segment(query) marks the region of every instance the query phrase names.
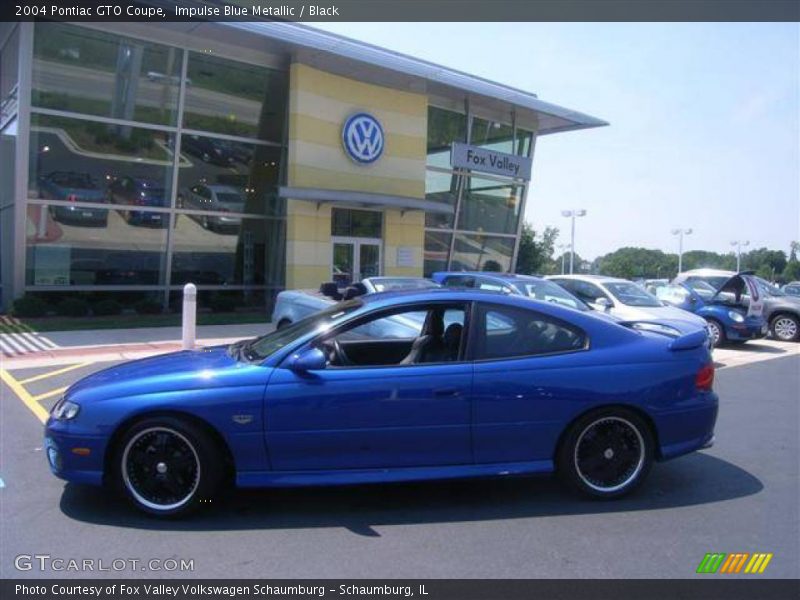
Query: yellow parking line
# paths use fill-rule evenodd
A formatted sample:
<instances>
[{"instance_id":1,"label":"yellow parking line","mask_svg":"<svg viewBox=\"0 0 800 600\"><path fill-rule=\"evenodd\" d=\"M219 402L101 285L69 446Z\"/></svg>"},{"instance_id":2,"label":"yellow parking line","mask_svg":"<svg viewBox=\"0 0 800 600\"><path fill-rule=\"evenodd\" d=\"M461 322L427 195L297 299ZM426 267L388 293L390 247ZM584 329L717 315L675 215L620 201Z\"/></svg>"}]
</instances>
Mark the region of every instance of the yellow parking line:
<instances>
[{"instance_id":1,"label":"yellow parking line","mask_svg":"<svg viewBox=\"0 0 800 600\"><path fill-rule=\"evenodd\" d=\"M5 369L0 369L0 378L22 401L43 424L48 419L48 411L42 406L21 386L19 382L15 379Z\"/></svg>"},{"instance_id":2,"label":"yellow parking line","mask_svg":"<svg viewBox=\"0 0 800 600\"><path fill-rule=\"evenodd\" d=\"M59 394L65 391L69 386L65 386L60 388L53 390L47 392L33 397L32 399L37 402L51 397Z\"/></svg>"},{"instance_id":3,"label":"yellow parking line","mask_svg":"<svg viewBox=\"0 0 800 600\"><path fill-rule=\"evenodd\" d=\"M21 385L25 385L48 378L53 376L58 375L93 364L90 362L85 362L72 365L53 371L42 374L23 380L19 382Z\"/></svg>"}]
</instances>

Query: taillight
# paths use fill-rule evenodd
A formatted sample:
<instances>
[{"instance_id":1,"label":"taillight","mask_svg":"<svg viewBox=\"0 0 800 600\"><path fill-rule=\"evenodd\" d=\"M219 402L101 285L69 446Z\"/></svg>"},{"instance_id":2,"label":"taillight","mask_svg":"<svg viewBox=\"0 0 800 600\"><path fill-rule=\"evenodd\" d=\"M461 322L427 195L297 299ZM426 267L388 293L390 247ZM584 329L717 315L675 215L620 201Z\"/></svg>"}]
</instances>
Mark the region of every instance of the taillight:
<instances>
[{"instance_id":1,"label":"taillight","mask_svg":"<svg viewBox=\"0 0 800 600\"><path fill-rule=\"evenodd\" d=\"M713 362L705 365L700 369L696 375L695 381L696 389L700 391L712 391L715 371Z\"/></svg>"},{"instance_id":2,"label":"taillight","mask_svg":"<svg viewBox=\"0 0 800 600\"><path fill-rule=\"evenodd\" d=\"M75 203L77 200L77 196L74 194L70 194L67 196L67 200L70 202Z\"/></svg>"}]
</instances>

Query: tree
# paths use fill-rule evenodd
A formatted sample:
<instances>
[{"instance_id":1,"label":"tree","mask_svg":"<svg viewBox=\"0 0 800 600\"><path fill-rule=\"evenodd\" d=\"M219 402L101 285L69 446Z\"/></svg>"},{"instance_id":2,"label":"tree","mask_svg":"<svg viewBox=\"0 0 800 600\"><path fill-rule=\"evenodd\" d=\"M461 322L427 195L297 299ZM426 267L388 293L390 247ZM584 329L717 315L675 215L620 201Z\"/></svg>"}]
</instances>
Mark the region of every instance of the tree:
<instances>
[{"instance_id":1,"label":"tree","mask_svg":"<svg viewBox=\"0 0 800 600\"><path fill-rule=\"evenodd\" d=\"M667 254L659 250L634 247L624 247L598 258L595 262L595 269L602 274L629 279L640 278L650 279L655 278L673 278L677 272L677 255Z\"/></svg>"},{"instance_id":2,"label":"tree","mask_svg":"<svg viewBox=\"0 0 800 600\"><path fill-rule=\"evenodd\" d=\"M537 234L529 223L524 223L521 236L515 269L515 273L526 274L541 274L554 272L553 257L554 245L559 233L557 228L547 227L541 235Z\"/></svg>"},{"instance_id":3,"label":"tree","mask_svg":"<svg viewBox=\"0 0 800 600\"><path fill-rule=\"evenodd\" d=\"M774 274L779 274L783 272L787 264L787 258L783 251L777 250L773 250L764 247L750 251L742 256L742 270L752 270L763 274L764 279L771 279Z\"/></svg>"},{"instance_id":4,"label":"tree","mask_svg":"<svg viewBox=\"0 0 800 600\"><path fill-rule=\"evenodd\" d=\"M800 281L800 261L796 260L788 262L786 267L783 272L782 279L787 282L794 281Z\"/></svg>"}]
</instances>

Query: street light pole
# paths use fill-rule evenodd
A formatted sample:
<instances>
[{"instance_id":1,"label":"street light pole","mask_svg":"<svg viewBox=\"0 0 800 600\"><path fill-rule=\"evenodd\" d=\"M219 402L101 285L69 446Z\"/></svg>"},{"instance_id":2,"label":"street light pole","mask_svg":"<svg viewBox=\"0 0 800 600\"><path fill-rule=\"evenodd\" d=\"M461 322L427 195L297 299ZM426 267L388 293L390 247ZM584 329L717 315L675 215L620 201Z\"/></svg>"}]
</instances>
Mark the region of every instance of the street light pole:
<instances>
[{"instance_id":1,"label":"street light pole","mask_svg":"<svg viewBox=\"0 0 800 600\"><path fill-rule=\"evenodd\" d=\"M677 229L672 229L671 234L679 236L678 271L679 275L682 271L682 265L683 243L683 239L684 235L691 235L693 231L691 228L681 228Z\"/></svg>"},{"instance_id":2,"label":"street light pole","mask_svg":"<svg viewBox=\"0 0 800 600\"><path fill-rule=\"evenodd\" d=\"M570 274L573 274L574 269L575 227L575 221L576 217L586 216L587 212L585 209L573 209L571 210L562 210L562 216L571 218L571 232L570 255Z\"/></svg>"},{"instance_id":3,"label":"street light pole","mask_svg":"<svg viewBox=\"0 0 800 600\"><path fill-rule=\"evenodd\" d=\"M741 271L741 248L749 246L749 240L739 241L741 240L736 240L731 242L732 246L736 247L737 257L737 267L736 269L737 273Z\"/></svg>"},{"instance_id":4,"label":"street light pole","mask_svg":"<svg viewBox=\"0 0 800 600\"><path fill-rule=\"evenodd\" d=\"M562 255L562 260L561 261L562 265L561 274L564 275L565 273L565 267L566 249L571 248L571 244L559 244L558 247L561 251Z\"/></svg>"}]
</instances>

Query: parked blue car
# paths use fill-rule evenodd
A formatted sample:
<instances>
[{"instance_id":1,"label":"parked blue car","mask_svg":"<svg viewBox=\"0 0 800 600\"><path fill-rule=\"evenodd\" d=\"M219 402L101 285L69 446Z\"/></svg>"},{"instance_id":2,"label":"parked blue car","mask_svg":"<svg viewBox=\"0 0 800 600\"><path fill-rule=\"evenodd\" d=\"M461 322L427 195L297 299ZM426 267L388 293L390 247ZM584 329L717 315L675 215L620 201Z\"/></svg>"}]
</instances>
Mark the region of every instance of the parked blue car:
<instances>
[{"instance_id":1,"label":"parked blue car","mask_svg":"<svg viewBox=\"0 0 800 600\"><path fill-rule=\"evenodd\" d=\"M701 330L677 337L624 325L552 303L479 290L437 290L379 293L351 299L268 335L230 345L174 353L115 366L87 377L71 386L55 405L46 424L46 455L53 473L69 482L116 485L139 509L158 516L178 515L207 502L224 486L265 487L346 484L557 472L570 486L593 497L614 498L630 492L642 482L654 461L669 459L711 445L719 400L713 391L714 367ZM424 314L417 331L403 337L369 335L379 321Z\"/></svg>"},{"instance_id":2,"label":"parked blue car","mask_svg":"<svg viewBox=\"0 0 800 600\"><path fill-rule=\"evenodd\" d=\"M743 343L749 340L763 338L768 334L768 324L763 314L764 310L763 297L756 282L752 276L745 274L736 274L723 283L718 290L703 280L686 280L680 283L665 284L656 286L655 293L658 298L666 303L692 312L706 319L713 345L717 346L726 342Z\"/></svg>"}]
</instances>

